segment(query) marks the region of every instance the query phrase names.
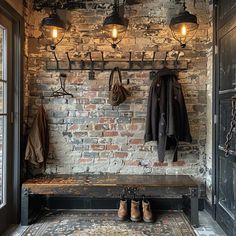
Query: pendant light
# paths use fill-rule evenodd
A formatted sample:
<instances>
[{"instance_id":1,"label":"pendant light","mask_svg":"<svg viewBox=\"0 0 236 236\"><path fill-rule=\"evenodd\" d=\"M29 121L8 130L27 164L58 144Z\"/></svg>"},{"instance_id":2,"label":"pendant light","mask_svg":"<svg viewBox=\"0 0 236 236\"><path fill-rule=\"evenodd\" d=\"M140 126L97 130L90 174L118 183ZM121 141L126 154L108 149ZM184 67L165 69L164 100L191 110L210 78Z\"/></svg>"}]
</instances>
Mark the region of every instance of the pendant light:
<instances>
[{"instance_id":1,"label":"pendant light","mask_svg":"<svg viewBox=\"0 0 236 236\"><path fill-rule=\"evenodd\" d=\"M125 17L120 16L119 11L119 0L114 0L114 2L113 11L111 15L105 18L103 25L103 29L104 35L107 41L111 43L112 48L116 48L117 46L117 44L119 44L125 35L128 25L128 19L124 18Z\"/></svg>"},{"instance_id":2,"label":"pendant light","mask_svg":"<svg viewBox=\"0 0 236 236\"><path fill-rule=\"evenodd\" d=\"M172 18L169 26L171 30L173 37L180 43L182 48L185 48L187 43L194 37L196 33L198 28L197 17L194 15L189 13L186 9L186 5L184 0L183 5L183 9L177 16Z\"/></svg>"},{"instance_id":3,"label":"pendant light","mask_svg":"<svg viewBox=\"0 0 236 236\"><path fill-rule=\"evenodd\" d=\"M51 50L55 50L57 45L63 40L66 30L66 26L64 22L63 22L57 14L55 9L53 9L51 14L47 17L42 20L41 25L42 32L49 45L51 49Z\"/></svg>"}]
</instances>

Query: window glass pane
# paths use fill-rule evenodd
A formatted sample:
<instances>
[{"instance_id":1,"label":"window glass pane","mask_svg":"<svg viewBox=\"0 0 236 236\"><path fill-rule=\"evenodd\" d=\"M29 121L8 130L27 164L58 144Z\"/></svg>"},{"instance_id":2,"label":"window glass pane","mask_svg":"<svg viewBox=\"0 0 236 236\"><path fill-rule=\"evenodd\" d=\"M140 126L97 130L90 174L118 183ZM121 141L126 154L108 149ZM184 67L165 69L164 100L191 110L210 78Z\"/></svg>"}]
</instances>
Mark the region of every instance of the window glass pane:
<instances>
[{"instance_id":1,"label":"window glass pane","mask_svg":"<svg viewBox=\"0 0 236 236\"><path fill-rule=\"evenodd\" d=\"M6 84L5 82L1 82L0 80L0 114L5 113L6 113L6 105L3 103L7 101L6 100L5 101L4 96L6 96Z\"/></svg>"},{"instance_id":2,"label":"window glass pane","mask_svg":"<svg viewBox=\"0 0 236 236\"><path fill-rule=\"evenodd\" d=\"M4 123L4 117L2 116L0 116L0 206L3 202L3 174L4 168L3 170L4 164L4 159L3 161L4 153L4 125L3 127Z\"/></svg>"}]
</instances>

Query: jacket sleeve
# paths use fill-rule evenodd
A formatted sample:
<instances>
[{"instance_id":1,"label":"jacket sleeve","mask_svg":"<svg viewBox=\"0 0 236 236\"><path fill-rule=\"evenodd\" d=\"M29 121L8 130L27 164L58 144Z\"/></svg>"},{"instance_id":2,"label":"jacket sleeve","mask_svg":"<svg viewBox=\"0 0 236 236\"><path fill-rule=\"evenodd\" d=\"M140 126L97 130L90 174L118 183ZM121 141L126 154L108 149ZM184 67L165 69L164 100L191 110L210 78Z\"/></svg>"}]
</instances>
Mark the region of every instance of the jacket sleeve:
<instances>
[{"instance_id":1,"label":"jacket sleeve","mask_svg":"<svg viewBox=\"0 0 236 236\"><path fill-rule=\"evenodd\" d=\"M150 90L148 100L147 112L145 138L144 136L145 142L154 141L158 141L158 133L159 127L158 129L159 121L159 106L160 86L160 81L158 78L154 80L150 88Z\"/></svg>"},{"instance_id":2,"label":"jacket sleeve","mask_svg":"<svg viewBox=\"0 0 236 236\"><path fill-rule=\"evenodd\" d=\"M31 129L29 135L26 148L25 155L25 160L27 160L35 166L37 166L45 161L45 147L47 143L46 135L47 131L47 127L45 125L46 120L45 116L45 112L43 108L41 107L38 112L38 113L34 121Z\"/></svg>"},{"instance_id":3,"label":"jacket sleeve","mask_svg":"<svg viewBox=\"0 0 236 236\"><path fill-rule=\"evenodd\" d=\"M147 142L152 141L152 121L151 117L152 107L152 101L153 87L153 83L150 88L147 107L147 112L146 123L145 132L144 141Z\"/></svg>"},{"instance_id":4,"label":"jacket sleeve","mask_svg":"<svg viewBox=\"0 0 236 236\"><path fill-rule=\"evenodd\" d=\"M181 128L179 136L179 141L192 142L192 138L191 136L189 123L187 111L183 94L182 89L180 84L179 83L179 88L177 98L179 104L180 112L180 116Z\"/></svg>"}]
</instances>

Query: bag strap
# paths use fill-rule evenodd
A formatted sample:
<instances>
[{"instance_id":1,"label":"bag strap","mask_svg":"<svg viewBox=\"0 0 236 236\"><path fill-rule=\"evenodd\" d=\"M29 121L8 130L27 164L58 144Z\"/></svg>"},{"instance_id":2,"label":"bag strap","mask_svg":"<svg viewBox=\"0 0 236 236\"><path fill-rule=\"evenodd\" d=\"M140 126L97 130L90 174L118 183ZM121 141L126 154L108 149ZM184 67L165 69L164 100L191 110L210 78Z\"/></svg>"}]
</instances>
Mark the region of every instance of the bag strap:
<instances>
[{"instance_id":1,"label":"bag strap","mask_svg":"<svg viewBox=\"0 0 236 236\"><path fill-rule=\"evenodd\" d=\"M122 81L121 72L119 68L120 67L114 67L112 71L111 72L109 80L109 90L110 92L114 83L114 73L117 72L118 72L119 80L119 84L122 85Z\"/></svg>"}]
</instances>

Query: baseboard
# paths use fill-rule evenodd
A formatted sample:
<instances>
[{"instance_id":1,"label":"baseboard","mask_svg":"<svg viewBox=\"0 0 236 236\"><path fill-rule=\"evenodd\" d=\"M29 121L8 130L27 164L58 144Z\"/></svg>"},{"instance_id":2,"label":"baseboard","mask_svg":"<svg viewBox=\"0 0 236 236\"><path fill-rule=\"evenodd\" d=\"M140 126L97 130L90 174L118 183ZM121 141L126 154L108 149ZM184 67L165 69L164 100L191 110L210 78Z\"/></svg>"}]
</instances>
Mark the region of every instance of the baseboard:
<instances>
[{"instance_id":1,"label":"baseboard","mask_svg":"<svg viewBox=\"0 0 236 236\"><path fill-rule=\"evenodd\" d=\"M208 199L204 199L204 208L213 218L214 220L214 213L213 206L209 203L210 202L206 200Z\"/></svg>"}]
</instances>

